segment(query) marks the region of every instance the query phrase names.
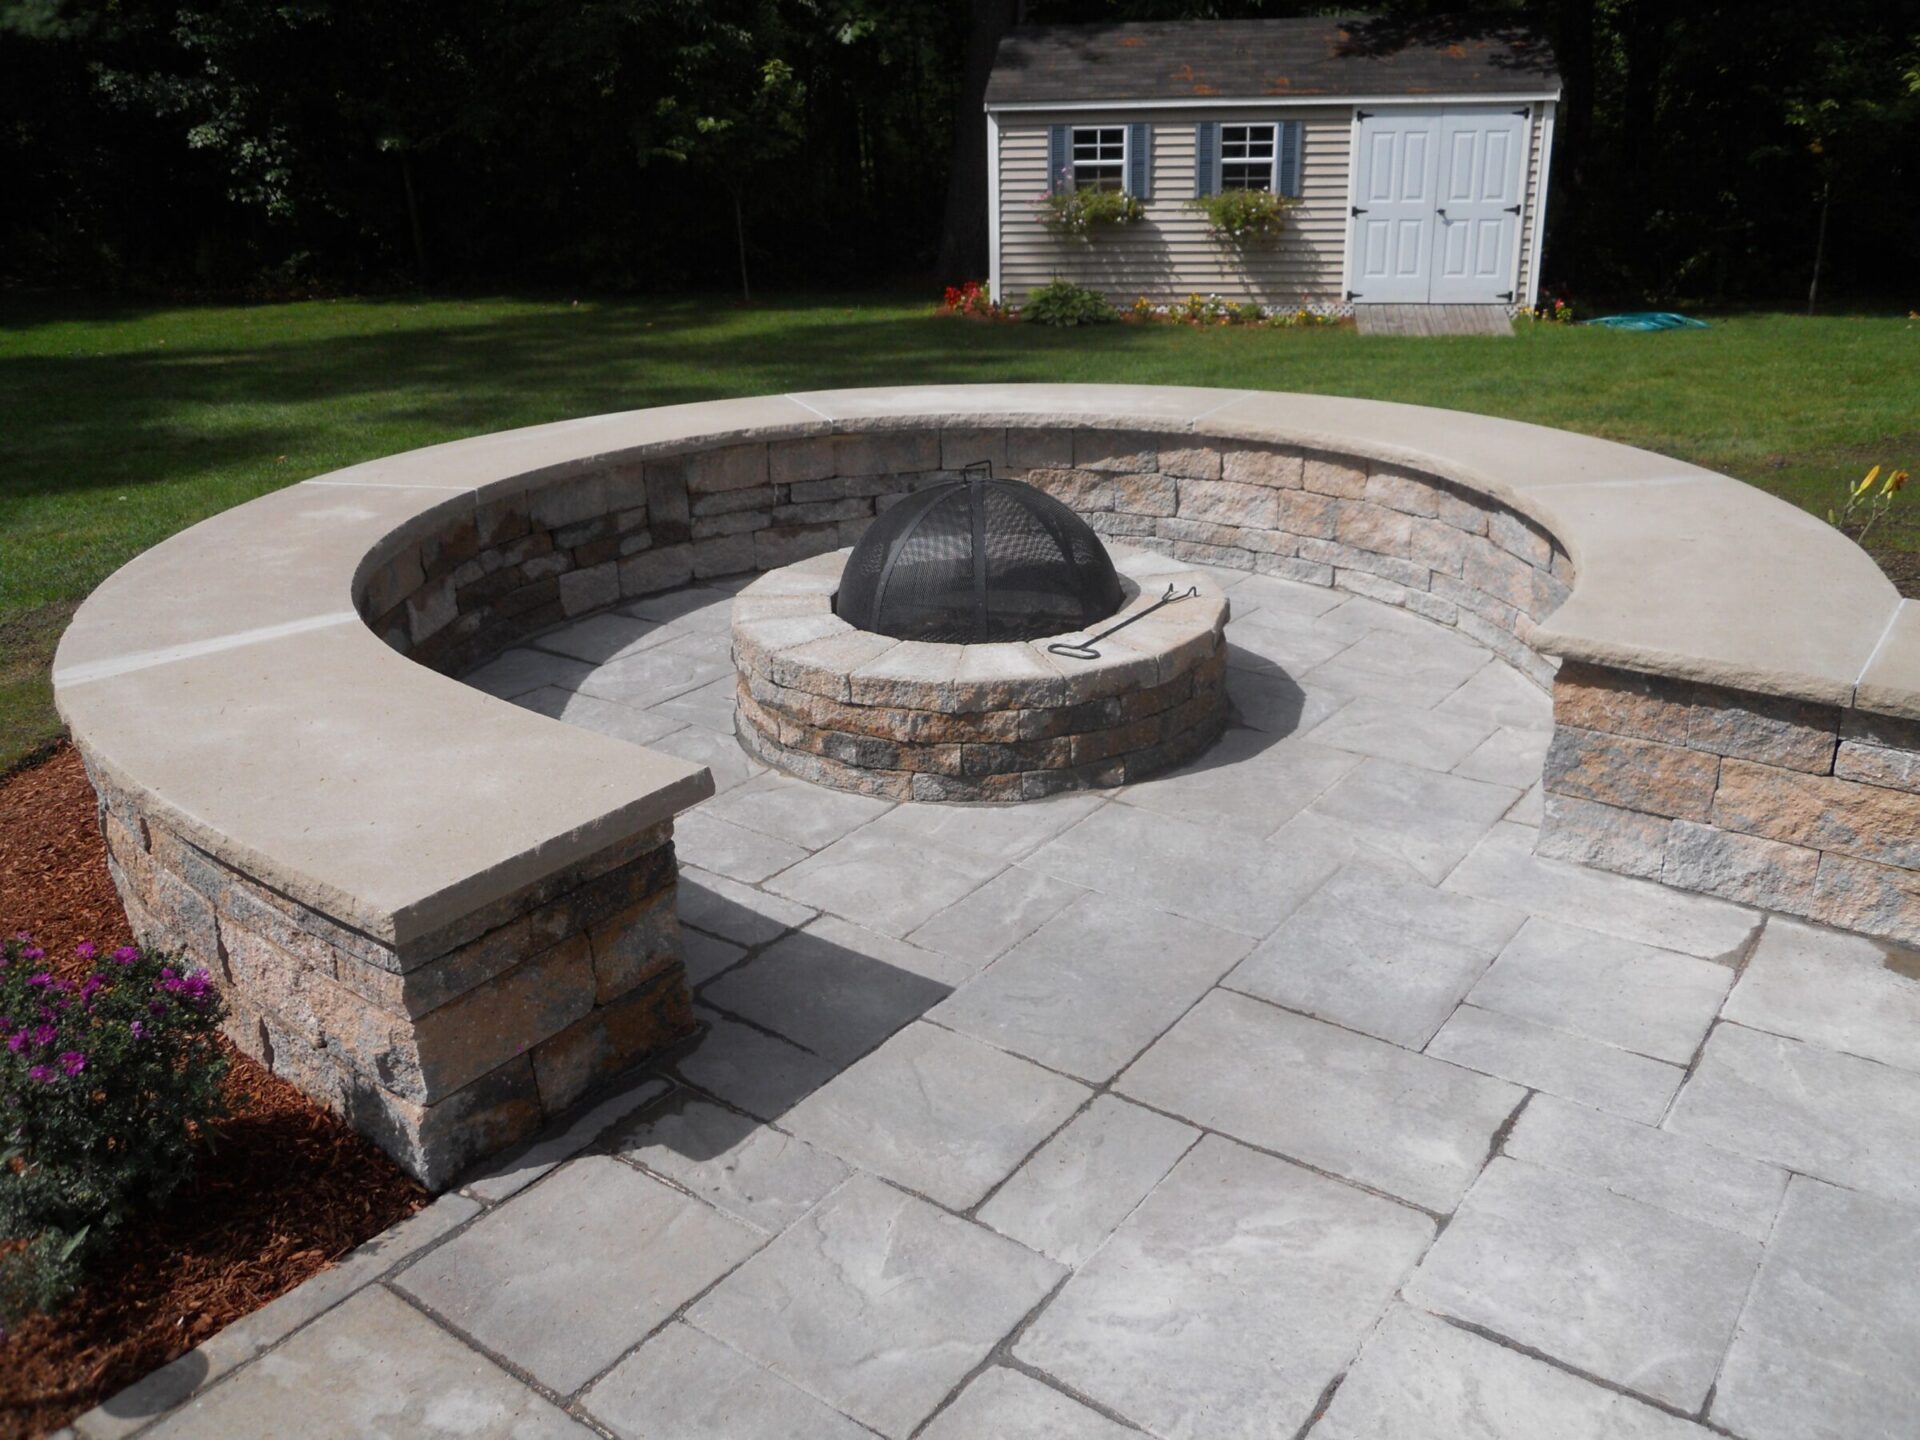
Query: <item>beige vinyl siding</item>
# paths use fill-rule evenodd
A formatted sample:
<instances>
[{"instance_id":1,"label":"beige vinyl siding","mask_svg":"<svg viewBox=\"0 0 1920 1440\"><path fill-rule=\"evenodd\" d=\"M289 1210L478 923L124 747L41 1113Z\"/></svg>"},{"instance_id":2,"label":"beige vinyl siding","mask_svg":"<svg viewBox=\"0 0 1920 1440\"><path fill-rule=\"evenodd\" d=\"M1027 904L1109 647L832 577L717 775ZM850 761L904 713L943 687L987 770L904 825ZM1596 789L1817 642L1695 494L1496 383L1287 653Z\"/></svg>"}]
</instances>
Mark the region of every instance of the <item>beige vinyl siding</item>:
<instances>
[{"instance_id":1,"label":"beige vinyl siding","mask_svg":"<svg viewBox=\"0 0 1920 1440\"><path fill-rule=\"evenodd\" d=\"M1352 107L1264 109L1252 105L1243 110L1149 111L1002 114L1000 134L1001 277L1003 298L1020 304L1030 290L1058 277L1096 288L1121 305L1143 294L1158 302L1200 292L1275 305L1341 302L1347 212ZM1303 201L1290 215L1287 233L1274 242L1237 249L1218 245L1208 237L1203 216L1187 206L1194 194L1195 125L1202 120L1231 124L1286 119L1303 121ZM1035 206L1046 194L1047 134L1050 123L1117 125L1145 120L1153 126L1152 189L1144 221L1085 240L1055 239L1040 222Z\"/></svg>"}]
</instances>

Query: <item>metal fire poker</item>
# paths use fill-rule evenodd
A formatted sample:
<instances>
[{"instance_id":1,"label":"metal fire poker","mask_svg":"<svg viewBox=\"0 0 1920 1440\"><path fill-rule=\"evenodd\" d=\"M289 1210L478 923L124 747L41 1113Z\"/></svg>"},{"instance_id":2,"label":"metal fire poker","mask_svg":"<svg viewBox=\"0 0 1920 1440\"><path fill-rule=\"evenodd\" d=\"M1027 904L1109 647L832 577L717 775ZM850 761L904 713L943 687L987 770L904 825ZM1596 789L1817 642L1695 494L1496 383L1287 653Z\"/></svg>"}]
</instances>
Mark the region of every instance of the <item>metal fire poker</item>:
<instances>
[{"instance_id":1,"label":"metal fire poker","mask_svg":"<svg viewBox=\"0 0 1920 1440\"><path fill-rule=\"evenodd\" d=\"M1093 647L1100 641L1172 603L1199 595L1197 586L1191 586L1185 591L1178 591L1170 582L1164 595L1155 603L1077 644L1061 642L1049 644L1048 651L1065 657L1086 660L1101 658L1100 652Z\"/></svg>"}]
</instances>

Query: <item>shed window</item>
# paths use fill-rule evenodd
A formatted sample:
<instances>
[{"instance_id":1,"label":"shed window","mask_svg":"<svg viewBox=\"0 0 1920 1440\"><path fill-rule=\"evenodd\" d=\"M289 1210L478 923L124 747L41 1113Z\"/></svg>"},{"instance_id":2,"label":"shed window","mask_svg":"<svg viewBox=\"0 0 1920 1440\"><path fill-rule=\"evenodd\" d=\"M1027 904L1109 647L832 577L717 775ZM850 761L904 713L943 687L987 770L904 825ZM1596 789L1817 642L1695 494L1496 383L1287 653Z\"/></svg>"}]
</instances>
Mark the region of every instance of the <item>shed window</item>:
<instances>
[{"instance_id":1,"label":"shed window","mask_svg":"<svg viewBox=\"0 0 1920 1440\"><path fill-rule=\"evenodd\" d=\"M1275 182L1277 149L1275 123L1254 124L1222 124L1220 128L1220 189L1225 190L1266 190L1278 188Z\"/></svg>"},{"instance_id":2,"label":"shed window","mask_svg":"<svg viewBox=\"0 0 1920 1440\"><path fill-rule=\"evenodd\" d=\"M1126 126L1102 126L1098 127L1073 127L1071 143L1073 181L1076 188L1118 192L1125 190Z\"/></svg>"}]
</instances>

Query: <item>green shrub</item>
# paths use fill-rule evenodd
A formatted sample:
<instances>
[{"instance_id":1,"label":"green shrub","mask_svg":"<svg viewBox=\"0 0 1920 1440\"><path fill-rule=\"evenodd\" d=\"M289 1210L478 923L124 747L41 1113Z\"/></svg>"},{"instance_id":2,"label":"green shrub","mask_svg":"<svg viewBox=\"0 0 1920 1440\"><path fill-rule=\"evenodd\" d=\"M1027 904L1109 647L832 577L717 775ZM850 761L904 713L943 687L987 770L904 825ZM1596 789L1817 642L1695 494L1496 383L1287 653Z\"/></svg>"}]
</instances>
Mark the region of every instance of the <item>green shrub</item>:
<instances>
[{"instance_id":1,"label":"green shrub","mask_svg":"<svg viewBox=\"0 0 1920 1440\"><path fill-rule=\"evenodd\" d=\"M1284 231L1288 212L1297 202L1265 190L1229 190L1214 195L1195 198L1187 203L1206 218L1211 237L1220 243L1240 245L1277 238Z\"/></svg>"},{"instance_id":2,"label":"green shrub","mask_svg":"<svg viewBox=\"0 0 1920 1440\"><path fill-rule=\"evenodd\" d=\"M1021 318L1039 324L1063 327L1112 322L1118 318L1115 309L1099 292L1062 280L1057 279L1031 293L1021 311Z\"/></svg>"},{"instance_id":3,"label":"green shrub","mask_svg":"<svg viewBox=\"0 0 1920 1440\"><path fill-rule=\"evenodd\" d=\"M1145 207L1136 197L1117 191L1063 188L1049 194L1039 202L1040 219L1048 230L1056 235L1086 239L1101 230L1136 223L1145 217Z\"/></svg>"},{"instance_id":4,"label":"green shrub","mask_svg":"<svg viewBox=\"0 0 1920 1440\"><path fill-rule=\"evenodd\" d=\"M0 1325L57 1304L77 1286L85 1267L132 1214L163 1203L188 1176L203 1128L222 1114L221 1085L228 1065L215 1040L224 1009L206 973L127 947L97 961L92 945L79 946L79 957L96 963L80 984L51 974L42 951L23 934L0 944Z\"/></svg>"}]
</instances>

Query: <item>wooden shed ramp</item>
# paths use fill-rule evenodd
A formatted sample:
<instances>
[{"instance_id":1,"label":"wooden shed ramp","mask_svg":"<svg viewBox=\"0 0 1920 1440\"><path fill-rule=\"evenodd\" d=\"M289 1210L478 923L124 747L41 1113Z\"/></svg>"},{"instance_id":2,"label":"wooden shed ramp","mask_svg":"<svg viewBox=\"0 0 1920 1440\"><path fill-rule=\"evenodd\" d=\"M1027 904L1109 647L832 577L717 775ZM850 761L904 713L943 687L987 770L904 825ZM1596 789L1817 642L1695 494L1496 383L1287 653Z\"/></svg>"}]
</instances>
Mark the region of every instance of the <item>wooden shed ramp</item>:
<instances>
[{"instance_id":1,"label":"wooden shed ramp","mask_svg":"<svg viewBox=\"0 0 1920 1440\"><path fill-rule=\"evenodd\" d=\"M1356 326L1361 335L1405 336L1512 336L1512 324L1505 305L1431 304L1367 304L1354 306Z\"/></svg>"}]
</instances>

